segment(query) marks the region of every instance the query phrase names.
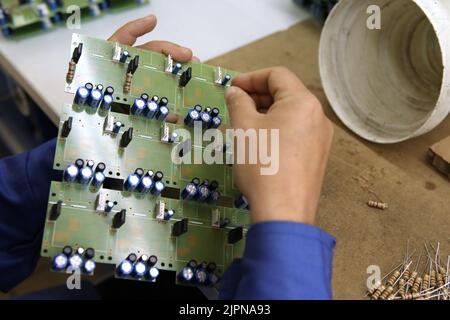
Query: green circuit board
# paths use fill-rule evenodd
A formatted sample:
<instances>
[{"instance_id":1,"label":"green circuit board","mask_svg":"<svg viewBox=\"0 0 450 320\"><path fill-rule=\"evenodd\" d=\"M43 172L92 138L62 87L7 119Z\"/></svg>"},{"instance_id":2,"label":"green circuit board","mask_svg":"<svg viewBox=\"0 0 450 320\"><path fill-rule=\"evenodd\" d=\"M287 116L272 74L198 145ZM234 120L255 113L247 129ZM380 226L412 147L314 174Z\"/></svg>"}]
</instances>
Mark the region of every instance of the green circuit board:
<instances>
[{"instance_id":1,"label":"green circuit board","mask_svg":"<svg viewBox=\"0 0 450 320\"><path fill-rule=\"evenodd\" d=\"M113 101L110 109L94 108L75 102L62 106L54 165L54 169L62 171L79 159L105 164L105 183L100 187L65 181L52 181L41 254L47 257L57 256L65 245L75 248L93 248L96 253L94 259L97 263L119 264L131 253L142 255L154 255L158 257L157 269L179 271L191 260L212 262L217 265L216 274L220 276L233 259L242 256L245 245L245 235L250 223L248 209L235 208L234 203L240 194L233 181L232 166L225 164L175 164L171 158L172 149L180 147L183 142L169 143L162 137L178 128L194 130L182 121L194 105L209 106L219 109L222 123L219 129L224 132L229 122L224 96L224 90L228 84L221 84L218 78L228 75L234 77L237 72L195 62L184 63L176 74L167 71L168 65L175 62L162 54L75 34L72 38L71 53L82 44L83 48L72 79L65 84L66 93L74 94L88 83L114 88ZM178 115L178 123L170 123L131 114L131 105L144 93L167 98L170 114ZM165 188L160 196L149 193L130 192L124 189L123 182L138 168L163 172ZM221 197L214 203L183 200L182 191L193 178L218 182ZM135 56L139 56L139 65L133 75L130 91L124 90L124 84L128 68ZM114 216L126 209L126 222L119 228L112 227ZM125 148L120 147L121 139L129 128L133 128L133 138ZM187 224L187 232L174 236L174 225L185 219ZM194 140L190 145L190 154L207 147L207 142ZM192 72L190 80L184 87L179 84L181 77L189 68ZM176 214L166 221L157 215L170 208ZM123 123L117 133L106 130L108 123ZM107 214L104 209L105 200L116 204L113 210ZM130 57L122 63L117 58L126 50ZM230 243L230 234L238 230L242 235ZM63 133L69 118L71 122L70 134ZM56 219L51 216L59 205L59 213ZM219 222L225 220L229 223L223 226Z\"/></svg>"},{"instance_id":2,"label":"green circuit board","mask_svg":"<svg viewBox=\"0 0 450 320\"><path fill-rule=\"evenodd\" d=\"M66 20L74 14L74 5L80 9L80 14L81 22L94 18L99 17L109 12L117 12L121 10L149 3L149 0L0 0L0 27L4 36L17 38L27 36L45 30L51 30L60 26L65 26Z\"/></svg>"}]
</instances>

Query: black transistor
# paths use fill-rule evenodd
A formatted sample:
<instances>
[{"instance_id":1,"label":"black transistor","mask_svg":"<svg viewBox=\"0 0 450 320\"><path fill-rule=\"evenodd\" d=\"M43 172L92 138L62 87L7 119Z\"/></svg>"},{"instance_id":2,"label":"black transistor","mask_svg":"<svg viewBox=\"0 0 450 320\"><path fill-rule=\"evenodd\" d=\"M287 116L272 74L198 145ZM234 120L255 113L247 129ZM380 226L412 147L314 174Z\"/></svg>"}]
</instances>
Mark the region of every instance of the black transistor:
<instances>
[{"instance_id":1,"label":"black transistor","mask_svg":"<svg viewBox=\"0 0 450 320\"><path fill-rule=\"evenodd\" d=\"M134 74L137 69L139 65L139 56L135 56L129 63L128 65L127 72L128 73Z\"/></svg>"},{"instance_id":2,"label":"black transistor","mask_svg":"<svg viewBox=\"0 0 450 320\"><path fill-rule=\"evenodd\" d=\"M119 228L124 224L125 224L126 218L126 211L127 210L123 209L121 211L116 213L114 216L112 224L112 228L118 229Z\"/></svg>"},{"instance_id":3,"label":"black transistor","mask_svg":"<svg viewBox=\"0 0 450 320\"><path fill-rule=\"evenodd\" d=\"M75 48L74 48L72 56L72 61L76 64L77 64L82 54L83 45L82 43L78 43L80 44Z\"/></svg>"},{"instance_id":4,"label":"black transistor","mask_svg":"<svg viewBox=\"0 0 450 320\"><path fill-rule=\"evenodd\" d=\"M188 230L188 218L185 218L173 224L172 233L173 236L177 237L187 232Z\"/></svg>"},{"instance_id":5,"label":"black transistor","mask_svg":"<svg viewBox=\"0 0 450 320\"><path fill-rule=\"evenodd\" d=\"M133 128L130 128L124 132L121 138L120 143L120 147L124 148L127 147L132 140L133 136Z\"/></svg>"},{"instance_id":6,"label":"black transistor","mask_svg":"<svg viewBox=\"0 0 450 320\"><path fill-rule=\"evenodd\" d=\"M228 234L228 243L230 244L234 244L241 240L243 237L243 230L242 226L232 229Z\"/></svg>"},{"instance_id":7,"label":"black transistor","mask_svg":"<svg viewBox=\"0 0 450 320\"><path fill-rule=\"evenodd\" d=\"M185 87L191 79L192 77L192 67L190 67L184 71L180 77L179 84L180 87Z\"/></svg>"},{"instance_id":8,"label":"black transistor","mask_svg":"<svg viewBox=\"0 0 450 320\"><path fill-rule=\"evenodd\" d=\"M69 134L72 128L73 117L69 117L68 119L64 121L61 132L61 137L66 138Z\"/></svg>"},{"instance_id":9,"label":"black transistor","mask_svg":"<svg viewBox=\"0 0 450 320\"><path fill-rule=\"evenodd\" d=\"M49 220L53 221L57 220L61 213L62 203L62 201L60 200L56 202L58 203L52 205L49 216Z\"/></svg>"}]
</instances>

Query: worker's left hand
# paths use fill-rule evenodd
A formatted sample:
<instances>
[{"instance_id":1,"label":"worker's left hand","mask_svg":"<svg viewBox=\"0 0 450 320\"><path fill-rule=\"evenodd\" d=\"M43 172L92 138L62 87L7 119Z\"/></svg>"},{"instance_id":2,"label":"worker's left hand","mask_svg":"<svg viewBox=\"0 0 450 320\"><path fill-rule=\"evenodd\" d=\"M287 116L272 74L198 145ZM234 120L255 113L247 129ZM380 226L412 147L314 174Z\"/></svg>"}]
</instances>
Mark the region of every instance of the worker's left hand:
<instances>
[{"instance_id":1,"label":"worker's left hand","mask_svg":"<svg viewBox=\"0 0 450 320\"><path fill-rule=\"evenodd\" d=\"M157 19L155 15L150 15L145 17L129 22L117 30L108 40L131 46L134 45L138 38L154 30L157 24ZM174 60L180 62L199 61L199 59L193 55L192 50L190 49L168 41L153 40L138 46L140 48L157 52L167 55L171 55ZM166 121L170 122L176 122L176 115L170 114Z\"/></svg>"}]
</instances>

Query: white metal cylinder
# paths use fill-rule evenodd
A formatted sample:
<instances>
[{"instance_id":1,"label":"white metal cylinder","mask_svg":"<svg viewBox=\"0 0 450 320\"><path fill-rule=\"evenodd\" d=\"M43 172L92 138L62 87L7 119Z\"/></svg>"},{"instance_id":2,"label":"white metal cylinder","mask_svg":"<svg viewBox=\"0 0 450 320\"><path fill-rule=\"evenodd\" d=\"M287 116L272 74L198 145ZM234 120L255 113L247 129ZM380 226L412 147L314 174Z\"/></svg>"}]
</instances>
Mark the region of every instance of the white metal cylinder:
<instances>
[{"instance_id":1,"label":"white metal cylinder","mask_svg":"<svg viewBox=\"0 0 450 320\"><path fill-rule=\"evenodd\" d=\"M444 120L450 110L450 0L341 0L334 8L325 24L321 37L319 58L322 83L328 99L335 112L345 125L361 137L377 143L393 143L403 141L423 134L431 130ZM372 5L380 7L380 30L367 23L376 18Z\"/></svg>"}]
</instances>

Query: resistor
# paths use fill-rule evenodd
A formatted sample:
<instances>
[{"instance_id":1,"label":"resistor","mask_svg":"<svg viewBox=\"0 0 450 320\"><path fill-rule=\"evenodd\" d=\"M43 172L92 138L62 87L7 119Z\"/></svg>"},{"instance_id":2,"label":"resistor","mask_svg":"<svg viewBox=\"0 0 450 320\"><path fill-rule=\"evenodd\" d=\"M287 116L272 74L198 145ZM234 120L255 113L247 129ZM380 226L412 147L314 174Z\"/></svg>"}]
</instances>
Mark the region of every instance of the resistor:
<instances>
[{"instance_id":1,"label":"resistor","mask_svg":"<svg viewBox=\"0 0 450 320\"><path fill-rule=\"evenodd\" d=\"M403 278L406 282L407 281L410 279L411 273L409 269L406 269L403 274L402 280Z\"/></svg>"},{"instance_id":2,"label":"resistor","mask_svg":"<svg viewBox=\"0 0 450 320\"><path fill-rule=\"evenodd\" d=\"M434 270L432 270L430 278L430 288L435 288L436 284L436 271Z\"/></svg>"},{"instance_id":3,"label":"resistor","mask_svg":"<svg viewBox=\"0 0 450 320\"><path fill-rule=\"evenodd\" d=\"M375 291L372 296L372 299L377 300L378 300L378 299L385 290L387 288L383 285L382 285L378 287Z\"/></svg>"},{"instance_id":4,"label":"resistor","mask_svg":"<svg viewBox=\"0 0 450 320\"><path fill-rule=\"evenodd\" d=\"M423 278L422 285L422 291L428 289L430 282L430 276L429 274L425 274Z\"/></svg>"},{"instance_id":5,"label":"resistor","mask_svg":"<svg viewBox=\"0 0 450 320\"><path fill-rule=\"evenodd\" d=\"M409 293L404 296L404 300L415 300L421 298L421 294L419 293Z\"/></svg>"},{"instance_id":6,"label":"resistor","mask_svg":"<svg viewBox=\"0 0 450 320\"><path fill-rule=\"evenodd\" d=\"M407 283L408 286L413 286L416 279L418 275L419 274L415 271L414 270L411 274L411 275L408 280Z\"/></svg>"},{"instance_id":7,"label":"resistor","mask_svg":"<svg viewBox=\"0 0 450 320\"><path fill-rule=\"evenodd\" d=\"M444 286L444 283L443 278L441 273L437 272L436 277L437 287L440 288Z\"/></svg>"},{"instance_id":8,"label":"resistor","mask_svg":"<svg viewBox=\"0 0 450 320\"><path fill-rule=\"evenodd\" d=\"M72 59L69 63L69 67L66 76L66 81L68 84L72 83L75 74L76 68L76 64Z\"/></svg>"},{"instance_id":9,"label":"resistor","mask_svg":"<svg viewBox=\"0 0 450 320\"><path fill-rule=\"evenodd\" d=\"M422 283L422 279L419 275L415 280L412 286L412 289L411 289L413 293L415 292L419 292L420 290L420 286Z\"/></svg>"},{"instance_id":10,"label":"resistor","mask_svg":"<svg viewBox=\"0 0 450 320\"><path fill-rule=\"evenodd\" d=\"M383 210L387 209L388 207L387 203L380 202L376 201L369 200L367 203L368 206L374 208L378 209Z\"/></svg>"},{"instance_id":11,"label":"resistor","mask_svg":"<svg viewBox=\"0 0 450 320\"><path fill-rule=\"evenodd\" d=\"M124 94L128 94L130 92L131 88L131 83L133 75L131 73L127 73L126 76L123 89Z\"/></svg>"},{"instance_id":12,"label":"resistor","mask_svg":"<svg viewBox=\"0 0 450 320\"><path fill-rule=\"evenodd\" d=\"M405 293L405 286L406 280L403 278L402 277L399 281L399 288L398 292L402 298L404 297Z\"/></svg>"},{"instance_id":13,"label":"resistor","mask_svg":"<svg viewBox=\"0 0 450 320\"><path fill-rule=\"evenodd\" d=\"M387 286L386 288L380 296L379 298L380 300L384 300L388 299L388 298L393 292L394 288L391 286Z\"/></svg>"},{"instance_id":14,"label":"resistor","mask_svg":"<svg viewBox=\"0 0 450 320\"><path fill-rule=\"evenodd\" d=\"M393 286L396 281L401 274L402 273L398 270L397 270L395 271L394 271L392 275L390 277L386 283L389 286Z\"/></svg>"},{"instance_id":15,"label":"resistor","mask_svg":"<svg viewBox=\"0 0 450 320\"><path fill-rule=\"evenodd\" d=\"M387 300L394 300L395 296L396 296L395 293L391 293L387 298Z\"/></svg>"},{"instance_id":16,"label":"resistor","mask_svg":"<svg viewBox=\"0 0 450 320\"><path fill-rule=\"evenodd\" d=\"M371 297L375 292L381 285L381 284L379 281L376 285L371 288L367 290L367 295Z\"/></svg>"}]
</instances>

